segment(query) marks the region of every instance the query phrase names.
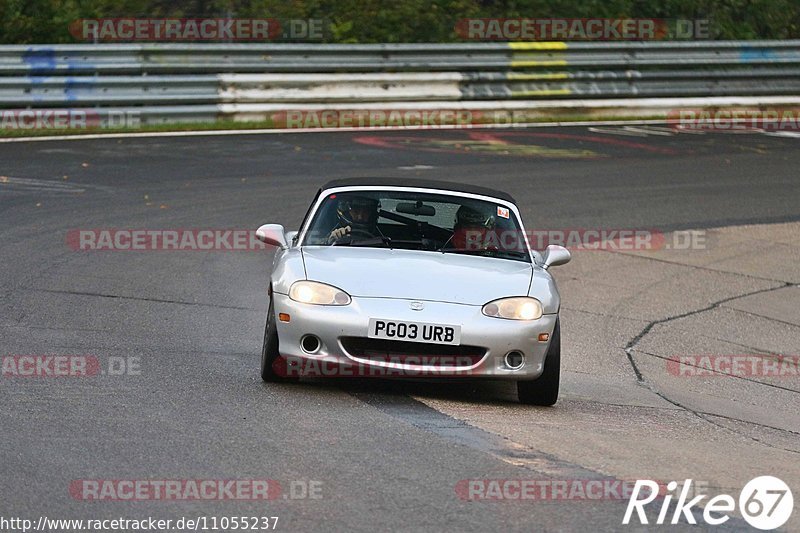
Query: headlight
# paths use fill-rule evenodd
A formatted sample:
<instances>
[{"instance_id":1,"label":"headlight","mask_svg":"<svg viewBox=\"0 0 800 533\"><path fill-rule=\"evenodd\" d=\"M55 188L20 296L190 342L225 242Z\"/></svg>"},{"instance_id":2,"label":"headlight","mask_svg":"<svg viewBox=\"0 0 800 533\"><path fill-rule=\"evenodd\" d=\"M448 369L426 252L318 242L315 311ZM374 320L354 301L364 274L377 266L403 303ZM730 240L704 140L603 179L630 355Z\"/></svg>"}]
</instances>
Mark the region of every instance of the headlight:
<instances>
[{"instance_id":1,"label":"headlight","mask_svg":"<svg viewBox=\"0 0 800 533\"><path fill-rule=\"evenodd\" d=\"M482 313L487 316L492 317L516 320L535 320L540 318L543 314L542 305L537 299L529 297L512 297L495 300L484 305L482 309Z\"/></svg>"},{"instance_id":2,"label":"headlight","mask_svg":"<svg viewBox=\"0 0 800 533\"><path fill-rule=\"evenodd\" d=\"M298 281L293 284L290 289L289 294L290 299L302 303L318 305L347 305L351 303L351 298L347 293L335 287L322 283L311 281Z\"/></svg>"}]
</instances>

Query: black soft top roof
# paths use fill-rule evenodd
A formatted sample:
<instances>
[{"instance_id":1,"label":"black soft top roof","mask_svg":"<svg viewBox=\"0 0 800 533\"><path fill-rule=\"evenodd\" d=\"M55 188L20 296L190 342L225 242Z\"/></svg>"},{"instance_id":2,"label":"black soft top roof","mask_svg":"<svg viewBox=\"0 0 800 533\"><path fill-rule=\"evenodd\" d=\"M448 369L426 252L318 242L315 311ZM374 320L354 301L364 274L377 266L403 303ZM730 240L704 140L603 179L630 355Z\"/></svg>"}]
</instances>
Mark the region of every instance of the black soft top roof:
<instances>
[{"instance_id":1,"label":"black soft top roof","mask_svg":"<svg viewBox=\"0 0 800 533\"><path fill-rule=\"evenodd\" d=\"M510 194L504 192L483 187L455 182L431 180L402 178L378 178L364 177L362 178L349 178L330 181L322 186L322 190L339 187L364 186L376 186L409 187L439 189L487 196L504 200L513 204L517 203Z\"/></svg>"}]
</instances>

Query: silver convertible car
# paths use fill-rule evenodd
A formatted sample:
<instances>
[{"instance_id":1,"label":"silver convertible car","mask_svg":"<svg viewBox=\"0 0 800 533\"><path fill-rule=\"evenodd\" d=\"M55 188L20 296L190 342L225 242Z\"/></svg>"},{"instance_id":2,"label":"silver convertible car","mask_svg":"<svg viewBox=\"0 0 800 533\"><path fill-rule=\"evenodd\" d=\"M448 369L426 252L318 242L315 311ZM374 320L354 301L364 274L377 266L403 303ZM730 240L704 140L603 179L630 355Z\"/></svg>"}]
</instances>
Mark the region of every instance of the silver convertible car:
<instances>
[{"instance_id":1,"label":"silver convertible car","mask_svg":"<svg viewBox=\"0 0 800 533\"><path fill-rule=\"evenodd\" d=\"M317 193L298 231L287 231L279 224L266 224L257 229L257 238L277 247L268 290L270 299L261 358L261 377L266 381L290 380L305 376L354 376L432 378L474 378L516 381L520 403L551 406L558 398L560 373L559 292L547 268L569 262L571 254L565 248L551 245L541 253L531 248L515 200L508 194L480 187L446 182L400 179L356 178L328 182Z\"/></svg>"}]
</instances>

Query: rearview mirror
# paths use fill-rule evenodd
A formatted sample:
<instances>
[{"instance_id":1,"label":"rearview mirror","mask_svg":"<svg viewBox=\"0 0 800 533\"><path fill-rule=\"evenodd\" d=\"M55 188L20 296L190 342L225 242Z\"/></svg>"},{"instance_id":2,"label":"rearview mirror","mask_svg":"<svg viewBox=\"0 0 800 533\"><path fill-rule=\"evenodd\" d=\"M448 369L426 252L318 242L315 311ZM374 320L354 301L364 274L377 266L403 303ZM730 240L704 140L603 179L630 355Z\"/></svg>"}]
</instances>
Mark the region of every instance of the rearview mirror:
<instances>
[{"instance_id":1,"label":"rearview mirror","mask_svg":"<svg viewBox=\"0 0 800 533\"><path fill-rule=\"evenodd\" d=\"M287 243L283 226L278 224L265 224L258 228L256 232L256 237L261 241L269 245L277 246L283 248L287 248Z\"/></svg>"},{"instance_id":2,"label":"rearview mirror","mask_svg":"<svg viewBox=\"0 0 800 533\"><path fill-rule=\"evenodd\" d=\"M552 266L559 266L568 263L571 259L571 254L567 248L557 245L549 245L542 255L543 259L542 268L547 269Z\"/></svg>"},{"instance_id":3,"label":"rearview mirror","mask_svg":"<svg viewBox=\"0 0 800 533\"><path fill-rule=\"evenodd\" d=\"M402 202L398 203L395 210L400 213L421 216L433 216L437 213L433 206L423 204L420 200L418 203Z\"/></svg>"}]
</instances>

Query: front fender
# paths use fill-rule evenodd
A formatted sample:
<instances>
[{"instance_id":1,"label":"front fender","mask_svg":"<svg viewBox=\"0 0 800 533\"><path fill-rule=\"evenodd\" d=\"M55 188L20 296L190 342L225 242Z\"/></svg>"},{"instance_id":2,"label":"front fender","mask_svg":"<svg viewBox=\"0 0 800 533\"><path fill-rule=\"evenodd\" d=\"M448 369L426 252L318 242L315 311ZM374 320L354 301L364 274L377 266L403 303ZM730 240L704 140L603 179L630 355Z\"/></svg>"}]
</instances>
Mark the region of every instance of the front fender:
<instances>
[{"instance_id":1,"label":"front fender","mask_svg":"<svg viewBox=\"0 0 800 533\"><path fill-rule=\"evenodd\" d=\"M539 300L542 304L544 314L555 314L559 312L560 306L560 295L555 282L549 272L537 266L534 268L532 280L528 295Z\"/></svg>"},{"instance_id":2,"label":"front fender","mask_svg":"<svg viewBox=\"0 0 800 533\"><path fill-rule=\"evenodd\" d=\"M306 279L306 275L303 260L302 253L300 248L290 248L283 250L278 250L275 255L271 277L272 290L277 293L282 294L288 294L289 289L294 282Z\"/></svg>"}]
</instances>

